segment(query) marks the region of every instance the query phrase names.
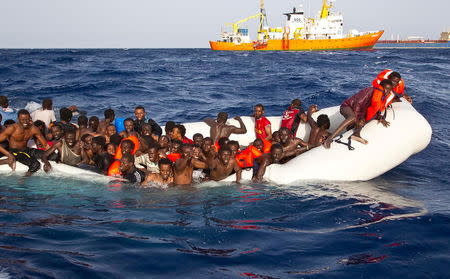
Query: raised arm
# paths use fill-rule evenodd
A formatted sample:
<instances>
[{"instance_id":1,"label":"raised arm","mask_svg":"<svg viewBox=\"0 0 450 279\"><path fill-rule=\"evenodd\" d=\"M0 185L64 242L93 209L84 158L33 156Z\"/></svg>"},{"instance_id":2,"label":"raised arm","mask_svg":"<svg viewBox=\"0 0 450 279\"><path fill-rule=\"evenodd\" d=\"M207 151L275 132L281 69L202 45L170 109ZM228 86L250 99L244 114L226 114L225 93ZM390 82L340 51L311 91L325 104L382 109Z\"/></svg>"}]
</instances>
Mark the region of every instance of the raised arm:
<instances>
[{"instance_id":1,"label":"raised arm","mask_svg":"<svg viewBox=\"0 0 450 279\"><path fill-rule=\"evenodd\" d=\"M215 121L215 120L211 118L207 118L202 121L207 124L207 125L211 127L212 126L214 125Z\"/></svg>"},{"instance_id":2,"label":"raised arm","mask_svg":"<svg viewBox=\"0 0 450 279\"><path fill-rule=\"evenodd\" d=\"M307 115L307 120L311 128L317 128L317 124L315 120L312 118L312 114L318 111L317 106L318 105L311 105L308 110Z\"/></svg>"},{"instance_id":3,"label":"raised arm","mask_svg":"<svg viewBox=\"0 0 450 279\"><path fill-rule=\"evenodd\" d=\"M245 125L241 118L242 117L237 116L233 118L238 121L240 125L240 127L238 128L234 126L232 126L232 128L231 132L235 134L243 134L247 133L247 130Z\"/></svg>"}]
</instances>

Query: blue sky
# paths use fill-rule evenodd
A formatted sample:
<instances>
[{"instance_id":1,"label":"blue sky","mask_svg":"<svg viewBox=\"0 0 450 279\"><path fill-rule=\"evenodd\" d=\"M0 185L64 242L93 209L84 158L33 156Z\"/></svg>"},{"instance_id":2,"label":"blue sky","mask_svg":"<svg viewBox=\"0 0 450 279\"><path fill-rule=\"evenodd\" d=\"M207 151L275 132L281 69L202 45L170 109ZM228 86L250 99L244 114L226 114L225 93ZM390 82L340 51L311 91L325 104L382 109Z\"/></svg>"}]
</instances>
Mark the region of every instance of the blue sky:
<instances>
[{"instance_id":1,"label":"blue sky","mask_svg":"<svg viewBox=\"0 0 450 279\"><path fill-rule=\"evenodd\" d=\"M59 48L107 47L130 48L134 47L147 48L208 47L208 41L217 39L223 25L257 13L259 0L228 0L224 1L206 0L88 0L0 0L0 48ZM439 38L440 33L450 27L450 0L336 0L335 10L342 12L344 16L345 30L354 29L364 31L384 29L386 33L383 38L388 39L395 37L420 36L433 39ZM292 10L293 6L303 4L306 12L311 11L310 16L316 15L321 5L322 0L265 0L270 26L282 26L285 19L282 13ZM252 30L256 25L254 20L247 25Z\"/></svg>"}]
</instances>

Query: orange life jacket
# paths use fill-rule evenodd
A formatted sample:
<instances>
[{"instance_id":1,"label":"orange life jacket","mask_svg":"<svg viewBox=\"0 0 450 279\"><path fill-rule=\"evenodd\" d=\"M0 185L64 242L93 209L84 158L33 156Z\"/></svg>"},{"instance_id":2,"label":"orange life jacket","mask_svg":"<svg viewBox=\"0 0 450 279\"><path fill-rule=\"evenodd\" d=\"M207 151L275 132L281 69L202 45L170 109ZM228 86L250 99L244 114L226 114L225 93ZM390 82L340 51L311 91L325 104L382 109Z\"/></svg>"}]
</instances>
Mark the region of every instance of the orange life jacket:
<instances>
[{"instance_id":1,"label":"orange life jacket","mask_svg":"<svg viewBox=\"0 0 450 279\"><path fill-rule=\"evenodd\" d=\"M217 140L214 144L214 149L215 147L216 152L219 152L220 148L219 142Z\"/></svg>"},{"instance_id":2,"label":"orange life jacket","mask_svg":"<svg viewBox=\"0 0 450 279\"><path fill-rule=\"evenodd\" d=\"M117 149L114 157L115 161L112 163L108 169L108 176L119 176L121 175L120 168L120 159L122 158L123 154L122 155L121 145L119 145ZM121 142L125 140L130 140L135 144L134 148L131 153L133 155L139 150L140 144L139 139L135 136L131 136L121 140Z\"/></svg>"},{"instance_id":3,"label":"orange life jacket","mask_svg":"<svg viewBox=\"0 0 450 279\"><path fill-rule=\"evenodd\" d=\"M374 88L372 97L371 104L367 109L365 121L369 121L374 117L375 117L378 112L384 112L387 106L391 103L395 96L391 91L387 96L384 96L384 94L383 90L378 88Z\"/></svg>"},{"instance_id":4,"label":"orange life jacket","mask_svg":"<svg viewBox=\"0 0 450 279\"><path fill-rule=\"evenodd\" d=\"M254 159L260 157L263 153L255 147L256 146L251 145L236 155L236 160L238 164L241 168L245 168L252 167L253 165Z\"/></svg>"},{"instance_id":5,"label":"orange life jacket","mask_svg":"<svg viewBox=\"0 0 450 279\"><path fill-rule=\"evenodd\" d=\"M134 149L133 149L131 154L133 155L138 151L140 147L140 143L138 138L135 136L129 136L129 137L122 139L121 142L125 140L130 140L135 144ZM116 155L115 153L114 159L119 160L121 159L123 154L122 155L121 145L119 145L116 150Z\"/></svg>"},{"instance_id":6,"label":"orange life jacket","mask_svg":"<svg viewBox=\"0 0 450 279\"><path fill-rule=\"evenodd\" d=\"M263 144L263 153L270 153L270 152L272 146L272 142L264 138L263 140L262 138Z\"/></svg>"},{"instance_id":7,"label":"orange life jacket","mask_svg":"<svg viewBox=\"0 0 450 279\"><path fill-rule=\"evenodd\" d=\"M378 76L373 80L372 85L373 87L382 89L381 88L380 84L382 80L387 79L388 79L389 76L393 71L394 70L386 69L379 73ZM405 83L403 79L401 79L398 84L395 88L393 88L394 93L398 95L402 95L404 92L405 87Z\"/></svg>"},{"instance_id":8,"label":"orange life jacket","mask_svg":"<svg viewBox=\"0 0 450 279\"><path fill-rule=\"evenodd\" d=\"M120 160L116 160L109 166L107 174L109 176L121 176L120 167Z\"/></svg>"}]
</instances>

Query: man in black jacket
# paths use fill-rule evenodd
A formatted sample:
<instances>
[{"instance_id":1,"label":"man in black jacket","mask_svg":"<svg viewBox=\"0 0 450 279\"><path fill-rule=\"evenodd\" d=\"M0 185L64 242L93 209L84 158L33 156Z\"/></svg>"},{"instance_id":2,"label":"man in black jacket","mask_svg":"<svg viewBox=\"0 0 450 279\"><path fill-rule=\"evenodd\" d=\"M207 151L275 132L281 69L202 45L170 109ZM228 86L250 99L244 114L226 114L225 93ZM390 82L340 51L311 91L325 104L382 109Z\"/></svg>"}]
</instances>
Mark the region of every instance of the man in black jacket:
<instances>
[{"instance_id":1,"label":"man in black jacket","mask_svg":"<svg viewBox=\"0 0 450 279\"><path fill-rule=\"evenodd\" d=\"M137 106L134 111L135 116L136 118L134 121L134 128L136 132L141 133L141 127L145 122L146 124L146 115L145 108L142 106ZM152 130L160 135L162 134L162 130L160 126L157 123L157 122L152 119L149 119L147 123L151 125Z\"/></svg>"}]
</instances>

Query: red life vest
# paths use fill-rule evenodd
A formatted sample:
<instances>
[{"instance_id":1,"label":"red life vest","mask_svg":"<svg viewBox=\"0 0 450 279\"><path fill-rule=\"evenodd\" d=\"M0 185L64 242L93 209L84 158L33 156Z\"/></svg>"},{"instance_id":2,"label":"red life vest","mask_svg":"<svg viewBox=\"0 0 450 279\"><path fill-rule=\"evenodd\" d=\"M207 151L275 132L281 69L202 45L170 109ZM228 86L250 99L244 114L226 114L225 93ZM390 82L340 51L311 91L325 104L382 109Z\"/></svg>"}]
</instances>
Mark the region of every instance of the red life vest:
<instances>
[{"instance_id":1,"label":"red life vest","mask_svg":"<svg viewBox=\"0 0 450 279\"><path fill-rule=\"evenodd\" d=\"M167 155L167 158L173 162L173 163L175 162L182 157L180 153L171 153Z\"/></svg>"},{"instance_id":2,"label":"red life vest","mask_svg":"<svg viewBox=\"0 0 450 279\"><path fill-rule=\"evenodd\" d=\"M295 109L290 106L287 110L283 112L281 126L282 128L285 127L289 129L290 130L292 130L292 127L296 116L300 111L299 109L295 108Z\"/></svg>"},{"instance_id":3,"label":"red life vest","mask_svg":"<svg viewBox=\"0 0 450 279\"><path fill-rule=\"evenodd\" d=\"M193 144L194 143L193 140L190 139L186 137L183 137L182 142L185 144Z\"/></svg>"},{"instance_id":4,"label":"red life vest","mask_svg":"<svg viewBox=\"0 0 450 279\"><path fill-rule=\"evenodd\" d=\"M373 81L372 84L373 87L382 89L381 88L380 84L382 80L387 79L388 79L389 75L395 71L388 69L386 69L381 72L378 75ZM395 88L393 88L394 93L398 95L402 95L404 92L405 87L405 83L403 79L401 79L398 84Z\"/></svg>"}]
</instances>

